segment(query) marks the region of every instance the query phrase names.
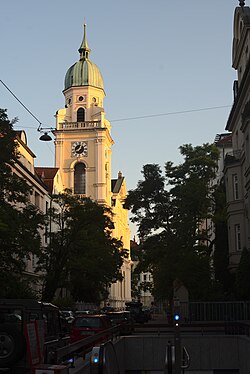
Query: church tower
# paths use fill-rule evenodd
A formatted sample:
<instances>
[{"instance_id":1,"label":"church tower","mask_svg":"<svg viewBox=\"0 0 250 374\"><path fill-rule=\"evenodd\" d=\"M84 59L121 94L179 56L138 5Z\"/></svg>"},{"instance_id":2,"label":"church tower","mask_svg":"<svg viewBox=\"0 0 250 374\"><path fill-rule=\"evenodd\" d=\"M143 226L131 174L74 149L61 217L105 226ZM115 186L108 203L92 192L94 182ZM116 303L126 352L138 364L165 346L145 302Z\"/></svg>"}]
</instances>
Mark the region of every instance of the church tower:
<instances>
[{"instance_id":1,"label":"church tower","mask_svg":"<svg viewBox=\"0 0 250 374\"><path fill-rule=\"evenodd\" d=\"M64 188L68 188L72 189L73 193L89 197L101 204L111 205L111 147L113 143L110 131L111 127L109 122L105 117L103 106L103 102L105 95L103 79L99 69L94 63L90 61L89 56L91 51L88 45L86 35L86 25L84 25L84 33L83 40L79 49L79 61L72 65L68 70L65 77L65 83L63 93L65 97L65 108L58 110L56 114L55 149L55 166L59 168L63 179Z\"/></svg>"},{"instance_id":2,"label":"church tower","mask_svg":"<svg viewBox=\"0 0 250 374\"><path fill-rule=\"evenodd\" d=\"M66 73L63 93L65 98L65 107L56 112L55 147L55 166L60 169L64 189L69 188L75 194L90 198L100 204L107 206L112 209L114 226L112 235L123 242L123 247L129 251L130 247L130 231L128 221L128 211L123 206L127 193L125 179L120 171L115 179L111 179L111 161L113 140L111 136L111 126L105 115L103 104L105 94L103 80L100 70L89 58L91 52L86 37L86 25L84 25L84 36L79 51L79 61L72 65ZM112 306L118 308L125 308L125 302L131 300L131 259L129 253L120 270L122 279L110 285L108 303Z\"/></svg>"}]
</instances>

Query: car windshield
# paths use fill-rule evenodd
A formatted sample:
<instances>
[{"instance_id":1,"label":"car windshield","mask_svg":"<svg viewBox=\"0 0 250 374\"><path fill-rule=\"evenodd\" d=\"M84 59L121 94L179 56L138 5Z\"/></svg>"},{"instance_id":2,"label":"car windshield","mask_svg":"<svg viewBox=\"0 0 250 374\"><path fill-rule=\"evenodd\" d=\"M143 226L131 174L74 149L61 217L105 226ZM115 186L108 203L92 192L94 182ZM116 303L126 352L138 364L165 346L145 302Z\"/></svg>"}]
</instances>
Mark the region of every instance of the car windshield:
<instances>
[{"instance_id":1,"label":"car windshield","mask_svg":"<svg viewBox=\"0 0 250 374\"><path fill-rule=\"evenodd\" d=\"M101 327L101 319L99 318L89 318L81 317L83 318L78 317L75 321L75 327L84 327L97 328Z\"/></svg>"}]
</instances>

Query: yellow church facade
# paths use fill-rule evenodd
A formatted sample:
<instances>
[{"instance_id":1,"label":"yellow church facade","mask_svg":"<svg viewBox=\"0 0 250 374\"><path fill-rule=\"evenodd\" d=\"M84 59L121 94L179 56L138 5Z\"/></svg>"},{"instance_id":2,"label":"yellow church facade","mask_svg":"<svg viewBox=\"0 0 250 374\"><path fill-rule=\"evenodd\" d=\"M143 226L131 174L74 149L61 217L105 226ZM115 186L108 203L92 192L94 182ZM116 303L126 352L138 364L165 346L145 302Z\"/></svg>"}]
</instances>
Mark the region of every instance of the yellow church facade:
<instances>
[{"instance_id":1,"label":"yellow church facade","mask_svg":"<svg viewBox=\"0 0 250 374\"><path fill-rule=\"evenodd\" d=\"M124 248L130 250L130 231L128 221L128 211L122 206L127 193L125 180L120 171L115 179L111 179L112 146L114 142L111 135L111 123L106 119L103 105L105 96L103 80L100 70L89 58L90 52L86 36L86 25L84 25L84 36L79 51L80 56L79 60L69 68L66 74L64 88L65 106L56 112L56 128L54 132L55 140L55 167L59 169L63 183L63 187L71 189L73 193L85 197L89 197L98 203L112 208L114 224L113 236L123 241ZM109 304L117 308L123 308L126 301L131 301L131 260L130 256L125 260L121 270L123 279L111 285L109 292Z\"/></svg>"}]
</instances>

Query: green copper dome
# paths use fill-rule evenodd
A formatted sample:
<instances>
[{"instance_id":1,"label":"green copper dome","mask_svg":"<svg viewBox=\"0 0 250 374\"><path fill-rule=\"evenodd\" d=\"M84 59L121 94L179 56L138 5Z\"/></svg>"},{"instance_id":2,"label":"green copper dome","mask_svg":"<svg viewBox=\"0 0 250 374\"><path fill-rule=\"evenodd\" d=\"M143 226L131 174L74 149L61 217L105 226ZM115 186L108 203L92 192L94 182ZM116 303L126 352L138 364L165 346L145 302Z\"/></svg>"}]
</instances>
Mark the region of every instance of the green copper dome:
<instances>
[{"instance_id":1,"label":"green copper dome","mask_svg":"<svg viewBox=\"0 0 250 374\"><path fill-rule=\"evenodd\" d=\"M100 71L98 67L93 63L89 59L90 49L87 42L86 35L86 26L84 23L84 35L82 43L79 49L80 56L80 60L70 67L67 72L65 77L65 81L64 88L65 90L71 87L78 86L93 86L104 90L104 85L102 76Z\"/></svg>"}]
</instances>

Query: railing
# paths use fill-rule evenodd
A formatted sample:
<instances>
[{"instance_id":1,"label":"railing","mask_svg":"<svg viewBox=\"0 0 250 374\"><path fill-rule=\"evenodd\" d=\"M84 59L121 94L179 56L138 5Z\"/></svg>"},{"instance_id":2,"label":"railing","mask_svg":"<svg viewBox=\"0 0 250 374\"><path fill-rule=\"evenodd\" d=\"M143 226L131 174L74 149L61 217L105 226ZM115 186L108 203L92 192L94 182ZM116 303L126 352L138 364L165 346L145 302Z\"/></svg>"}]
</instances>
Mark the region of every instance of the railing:
<instances>
[{"instance_id":1,"label":"railing","mask_svg":"<svg viewBox=\"0 0 250 374\"><path fill-rule=\"evenodd\" d=\"M250 301L214 301L200 302L180 302L179 308L179 312L181 316L182 322L186 323L195 322L214 322L237 321L250 321ZM172 320L171 310L165 301L157 304L157 310L158 314L156 319L168 319Z\"/></svg>"},{"instance_id":2,"label":"railing","mask_svg":"<svg viewBox=\"0 0 250 374\"><path fill-rule=\"evenodd\" d=\"M200 302L180 303L180 312L184 319L188 322L194 322L225 321L246 321L250 320L250 301L236 301L234 302Z\"/></svg>"},{"instance_id":3,"label":"railing","mask_svg":"<svg viewBox=\"0 0 250 374\"><path fill-rule=\"evenodd\" d=\"M79 129L94 128L98 128L102 127L101 125L101 121L85 121L83 122L67 122L59 123L59 130L66 130Z\"/></svg>"},{"instance_id":4,"label":"railing","mask_svg":"<svg viewBox=\"0 0 250 374\"><path fill-rule=\"evenodd\" d=\"M242 154L242 150L241 149L237 149L239 150L236 150L226 153L224 160L224 163L227 164L231 164L236 162L240 160Z\"/></svg>"},{"instance_id":5,"label":"railing","mask_svg":"<svg viewBox=\"0 0 250 374\"><path fill-rule=\"evenodd\" d=\"M108 340L115 337L119 335L120 329L119 325L112 328L108 329L89 337L83 339L68 345L57 348L51 353L51 357L53 357L53 362L50 363L60 364L68 361L68 360L79 356L83 357L86 353L90 351L95 344Z\"/></svg>"}]
</instances>

